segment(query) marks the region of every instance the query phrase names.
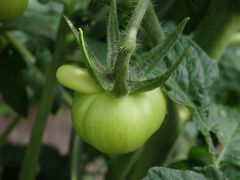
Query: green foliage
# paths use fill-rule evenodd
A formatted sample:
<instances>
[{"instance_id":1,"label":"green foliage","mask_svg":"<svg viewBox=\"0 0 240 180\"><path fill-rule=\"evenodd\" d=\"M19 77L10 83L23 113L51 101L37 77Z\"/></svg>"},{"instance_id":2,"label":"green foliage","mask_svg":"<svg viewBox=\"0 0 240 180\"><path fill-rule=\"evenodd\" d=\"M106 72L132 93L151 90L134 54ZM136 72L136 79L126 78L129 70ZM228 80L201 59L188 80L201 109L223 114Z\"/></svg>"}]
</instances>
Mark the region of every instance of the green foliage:
<instances>
[{"instance_id":1,"label":"green foliage","mask_svg":"<svg viewBox=\"0 0 240 180\"><path fill-rule=\"evenodd\" d=\"M166 84L166 91L171 99L190 108L191 111L193 111L193 117L202 133L205 135L207 141L208 141L210 150L213 152L213 146L209 131L206 122L208 118L209 112L208 108L211 103L210 89L212 84L216 79L218 75L218 70L217 63L211 60L203 50L199 47L191 40L186 38L182 38L177 45L174 53L170 53L168 58L171 59L177 55L173 54L177 53L187 45L191 46L190 53L186 60L173 74L169 80Z\"/></svg>"},{"instance_id":2,"label":"green foliage","mask_svg":"<svg viewBox=\"0 0 240 180\"><path fill-rule=\"evenodd\" d=\"M227 180L227 178L221 172L217 170L212 167L207 167L203 169L200 170L200 172L188 171L187 170L185 171L175 170L161 167L157 168L151 168L148 173L148 175L142 180L169 180L173 179L186 180L198 179L199 180L206 180L210 179L219 180Z\"/></svg>"}]
</instances>

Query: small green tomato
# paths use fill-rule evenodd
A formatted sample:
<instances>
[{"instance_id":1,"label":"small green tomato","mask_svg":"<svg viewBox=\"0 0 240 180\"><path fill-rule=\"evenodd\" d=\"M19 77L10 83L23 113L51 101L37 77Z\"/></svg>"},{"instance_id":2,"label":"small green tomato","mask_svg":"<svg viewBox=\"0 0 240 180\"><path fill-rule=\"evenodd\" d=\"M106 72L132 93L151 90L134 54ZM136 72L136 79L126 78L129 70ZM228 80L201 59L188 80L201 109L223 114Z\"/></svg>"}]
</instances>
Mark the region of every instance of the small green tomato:
<instances>
[{"instance_id":1,"label":"small green tomato","mask_svg":"<svg viewBox=\"0 0 240 180\"><path fill-rule=\"evenodd\" d=\"M27 7L28 3L28 0L0 0L0 22L3 22L10 21L18 17L19 16L21 16Z\"/></svg>"},{"instance_id":2,"label":"small green tomato","mask_svg":"<svg viewBox=\"0 0 240 180\"><path fill-rule=\"evenodd\" d=\"M100 151L109 154L121 154L131 152L141 147L160 126L165 118L166 110L166 102L163 94L159 88L151 91L130 95L128 95L118 99L103 90L96 85L87 72L81 69L71 65L63 65L57 72L57 79L64 85L77 91L75 94L72 106L72 116L73 126L82 139L87 142ZM91 92L93 93L87 93L86 90L92 87Z\"/></svg>"}]
</instances>

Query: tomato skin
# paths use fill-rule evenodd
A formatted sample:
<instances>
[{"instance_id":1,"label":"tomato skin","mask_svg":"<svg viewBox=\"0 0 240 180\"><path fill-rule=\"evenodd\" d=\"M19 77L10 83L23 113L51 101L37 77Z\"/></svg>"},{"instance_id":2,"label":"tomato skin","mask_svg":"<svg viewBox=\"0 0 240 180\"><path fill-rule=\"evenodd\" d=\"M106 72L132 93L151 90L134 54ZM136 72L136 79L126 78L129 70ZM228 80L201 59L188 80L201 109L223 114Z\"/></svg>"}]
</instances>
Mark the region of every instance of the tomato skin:
<instances>
[{"instance_id":1,"label":"tomato skin","mask_svg":"<svg viewBox=\"0 0 240 180\"><path fill-rule=\"evenodd\" d=\"M22 15L24 11L27 7L28 3L28 0L0 0L0 22L4 22L12 20Z\"/></svg>"},{"instance_id":2,"label":"tomato skin","mask_svg":"<svg viewBox=\"0 0 240 180\"><path fill-rule=\"evenodd\" d=\"M72 119L74 128L83 140L87 142L100 151L109 154L121 154L131 152L141 147L154 132L159 128L165 117L166 111L166 101L160 89L155 89L155 90L143 93L125 96L121 98L117 99L108 93L104 92L96 94L84 94L76 93L73 101L72 110Z\"/></svg>"}]
</instances>

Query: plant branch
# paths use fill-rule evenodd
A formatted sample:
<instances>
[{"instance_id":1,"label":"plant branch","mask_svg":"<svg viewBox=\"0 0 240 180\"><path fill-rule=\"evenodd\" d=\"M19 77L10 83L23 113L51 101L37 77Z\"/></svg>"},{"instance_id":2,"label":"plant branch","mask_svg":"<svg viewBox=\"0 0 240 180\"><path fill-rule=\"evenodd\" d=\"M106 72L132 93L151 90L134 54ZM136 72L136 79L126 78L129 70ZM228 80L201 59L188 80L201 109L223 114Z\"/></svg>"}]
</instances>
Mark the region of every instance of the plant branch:
<instances>
[{"instance_id":1,"label":"plant branch","mask_svg":"<svg viewBox=\"0 0 240 180\"><path fill-rule=\"evenodd\" d=\"M64 57L67 48L66 41L66 37L68 29L67 25L65 24L65 20L62 18L60 23L58 32L57 39L54 52L52 62L48 70L46 77L46 85L43 91L42 97L33 127L31 135L30 142L27 148L20 173L19 180L31 180L35 179L39 156L41 151L41 146L42 138L47 119L49 112L51 108L55 93L57 86L57 82L55 78L55 73L57 69L63 62L65 58ZM63 14L69 15L71 11L74 4L74 0L72 0L65 6Z\"/></svg>"},{"instance_id":2,"label":"plant branch","mask_svg":"<svg viewBox=\"0 0 240 180\"><path fill-rule=\"evenodd\" d=\"M80 138L78 134L77 135L73 129L72 135L71 152L71 161L70 168L71 180L77 180L81 179L81 168L80 157L82 149L82 144Z\"/></svg>"}]
</instances>

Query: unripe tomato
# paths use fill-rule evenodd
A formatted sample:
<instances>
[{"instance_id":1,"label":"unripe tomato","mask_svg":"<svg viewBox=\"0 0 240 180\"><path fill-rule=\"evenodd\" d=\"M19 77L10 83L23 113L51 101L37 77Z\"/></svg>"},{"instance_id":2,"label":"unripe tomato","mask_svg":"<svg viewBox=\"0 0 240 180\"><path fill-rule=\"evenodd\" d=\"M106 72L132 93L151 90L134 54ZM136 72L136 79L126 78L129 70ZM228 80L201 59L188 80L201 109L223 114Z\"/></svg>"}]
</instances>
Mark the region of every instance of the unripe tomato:
<instances>
[{"instance_id":1,"label":"unripe tomato","mask_svg":"<svg viewBox=\"0 0 240 180\"><path fill-rule=\"evenodd\" d=\"M133 151L142 146L147 140L160 126L165 116L166 109L166 105L164 97L160 90L157 89L153 91L126 96L119 99L115 98L106 92L92 95L85 95L77 93L75 95L72 107L72 118L74 127L82 139L101 151L110 154L120 154Z\"/></svg>"},{"instance_id":2,"label":"unripe tomato","mask_svg":"<svg viewBox=\"0 0 240 180\"><path fill-rule=\"evenodd\" d=\"M0 22L4 22L12 20L22 15L24 11L27 7L28 3L28 0L0 0Z\"/></svg>"},{"instance_id":3,"label":"unripe tomato","mask_svg":"<svg viewBox=\"0 0 240 180\"><path fill-rule=\"evenodd\" d=\"M77 91L74 97L72 107L72 116L73 126L82 139L87 142L100 151L109 154L121 154L130 152L135 150L142 146L155 131L159 128L165 117L166 111L166 102L163 94L159 88L151 91L131 95L127 95L121 98L115 98L109 93L98 87L86 71L83 70L70 65L65 65L57 70L57 79L64 85Z\"/></svg>"}]
</instances>

